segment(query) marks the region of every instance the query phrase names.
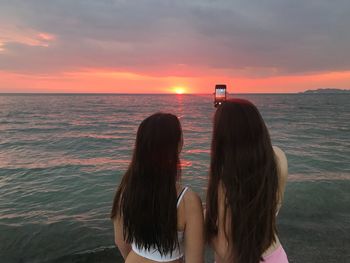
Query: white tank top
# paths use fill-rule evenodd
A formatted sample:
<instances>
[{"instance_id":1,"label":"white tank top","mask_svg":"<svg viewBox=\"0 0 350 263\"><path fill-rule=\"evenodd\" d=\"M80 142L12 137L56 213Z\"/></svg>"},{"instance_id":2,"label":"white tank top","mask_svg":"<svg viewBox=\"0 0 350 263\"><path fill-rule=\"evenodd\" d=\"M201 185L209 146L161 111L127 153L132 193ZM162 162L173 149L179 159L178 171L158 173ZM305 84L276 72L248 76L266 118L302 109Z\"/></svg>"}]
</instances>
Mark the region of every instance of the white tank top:
<instances>
[{"instance_id":1,"label":"white tank top","mask_svg":"<svg viewBox=\"0 0 350 263\"><path fill-rule=\"evenodd\" d=\"M182 231L178 231L177 233L178 235L178 239L179 245L174 251L173 250L171 256L170 253L161 255L159 251L156 247L152 247L148 249L141 248L137 248L137 247L133 242L131 245L133 251L140 256L154 261L163 262L173 261L182 258L184 254L184 232ZM184 195L188 189L188 187L185 187L180 194L177 201L177 207L178 207Z\"/></svg>"}]
</instances>

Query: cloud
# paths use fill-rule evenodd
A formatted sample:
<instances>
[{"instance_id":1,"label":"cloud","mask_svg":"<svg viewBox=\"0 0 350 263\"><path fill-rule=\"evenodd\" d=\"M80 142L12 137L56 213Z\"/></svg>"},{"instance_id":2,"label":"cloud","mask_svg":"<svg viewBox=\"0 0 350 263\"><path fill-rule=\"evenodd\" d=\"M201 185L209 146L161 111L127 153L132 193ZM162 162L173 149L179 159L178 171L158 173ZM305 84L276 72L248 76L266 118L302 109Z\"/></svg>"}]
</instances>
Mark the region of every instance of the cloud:
<instances>
[{"instance_id":1,"label":"cloud","mask_svg":"<svg viewBox=\"0 0 350 263\"><path fill-rule=\"evenodd\" d=\"M246 1L168 0L137 0L133 1L121 0L71 0L48 1L41 0L13 1L0 0L0 29L10 25L16 26L10 32L17 32L17 37L0 38L0 70L37 74L43 73L73 71L85 68L103 68L151 74L182 75L195 74L191 68L204 72L211 71L221 71L233 75L264 76L303 74L332 71L345 71L350 69L350 17L347 12L350 8L350 1L340 0L331 1L322 0L316 1L286 0ZM28 45L28 39L37 44Z\"/></svg>"},{"instance_id":2,"label":"cloud","mask_svg":"<svg viewBox=\"0 0 350 263\"><path fill-rule=\"evenodd\" d=\"M9 25L2 25L0 28L0 42L3 47L11 43L19 43L24 45L33 46L42 46L47 47L51 41L54 41L56 37L54 35L43 32L39 32L34 30L30 28L19 28L15 26Z\"/></svg>"}]
</instances>

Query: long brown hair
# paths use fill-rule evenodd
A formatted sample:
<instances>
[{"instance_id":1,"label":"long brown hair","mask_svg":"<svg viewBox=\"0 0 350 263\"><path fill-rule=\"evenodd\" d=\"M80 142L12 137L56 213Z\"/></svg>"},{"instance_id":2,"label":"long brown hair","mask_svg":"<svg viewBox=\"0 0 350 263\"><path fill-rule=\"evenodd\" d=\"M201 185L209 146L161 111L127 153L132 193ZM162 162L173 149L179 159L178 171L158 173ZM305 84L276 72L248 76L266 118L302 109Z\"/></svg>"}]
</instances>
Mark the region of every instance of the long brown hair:
<instances>
[{"instance_id":1,"label":"long brown hair","mask_svg":"<svg viewBox=\"0 0 350 263\"><path fill-rule=\"evenodd\" d=\"M148 249L155 246L161 254L170 253L175 249L178 244L177 231L177 204L176 182L180 174L179 147L182 141L182 132L180 123L177 117L171 114L161 113L156 113L144 120L138 128L137 135L133 157L128 169L124 175L115 196L111 213L112 220L117 216L122 216L123 220L123 236L127 243L135 243L137 247Z\"/></svg>"},{"instance_id":2,"label":"long brown hair","mask_svg":"<svg viewBox=\"0 0 350 263\"><path fill-rule=\"evenodd\" d=\"M206 224L206 235L208 242L218 234L218 190L220 183L223 187L225 195L224 223L226 237L229 241L229 251L231 260L237 263L259 263L263 253L275 240L276 231L275 218L277 206L278 179L277 166L268 130L258 110L251 102L241 99L233 99L225 102L218 108L215 115L211 151L211 159L208 190L207 195Z\"/></svg>"}]
</instances>

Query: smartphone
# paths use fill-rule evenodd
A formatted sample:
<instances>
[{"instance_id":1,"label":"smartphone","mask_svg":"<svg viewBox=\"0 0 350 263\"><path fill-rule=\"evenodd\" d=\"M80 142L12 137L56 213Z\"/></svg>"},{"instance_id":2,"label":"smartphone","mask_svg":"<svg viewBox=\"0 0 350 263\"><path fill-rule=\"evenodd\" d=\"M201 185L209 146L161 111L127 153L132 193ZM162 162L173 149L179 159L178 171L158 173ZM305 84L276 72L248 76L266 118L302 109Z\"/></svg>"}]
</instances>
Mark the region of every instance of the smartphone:
<instances>
[{"instance_id":1,"label":"smartphone","mask_svg":"<svg viewBox=\"0 0 350 263\"><path fill-rule=\"evenodd\" d=\"M216 107L222 104L226 99L227 92L226 91L226 85L224 84L217 84L215 87L215 91L214 106Z\"/></svg>"}]
</instances>

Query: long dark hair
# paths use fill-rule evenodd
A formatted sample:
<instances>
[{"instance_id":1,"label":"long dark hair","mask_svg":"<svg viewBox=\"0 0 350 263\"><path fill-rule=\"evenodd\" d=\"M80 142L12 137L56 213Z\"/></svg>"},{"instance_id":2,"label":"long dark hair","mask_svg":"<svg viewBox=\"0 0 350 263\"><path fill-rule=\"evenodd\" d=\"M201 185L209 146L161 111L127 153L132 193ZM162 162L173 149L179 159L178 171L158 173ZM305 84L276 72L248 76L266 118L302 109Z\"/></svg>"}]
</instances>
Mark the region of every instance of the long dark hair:
<instances>
[{"instance_id":1,"label":"long dark hair","mask_svg":"<svg viewBox=\"0 0 350 263\"><path fill-rule=\"evenodd\" d=\"M238 263L259 263L263 253L275 240L276 231L275 218L277 206L278 179L277 166L268 130L258 110L251 102L241 99L233 99L225 102L217 109L214 119L213 135L211 149L211 159L208 190L207 195L206 224L206 235L208 242L218 234L218 188L221 183L225 195L224 224L226 237L229 241L229 251L231 260Z\"/></svg>"},{"instance_id":2,"label":"long dark hair","mask_svg":"<svg viewBox=\"0 0 350 263\"><path fill-rule=\"evenodd\" d=\"M176 183L180 173L179 151L182 143L182 132L180 123L177 117L171 114L161 113L156 113L144 120L139 126L134 150L132 160L121 182L115 196L111 213L111 219L121 215L123 219L123 231L124 239L129 243L134 243L139 247L147 249L151 247L155 247L159 250L161 254L170 253L175 249L178 244L177 231L177 202Z\"/></svg>"}]
</instances>

